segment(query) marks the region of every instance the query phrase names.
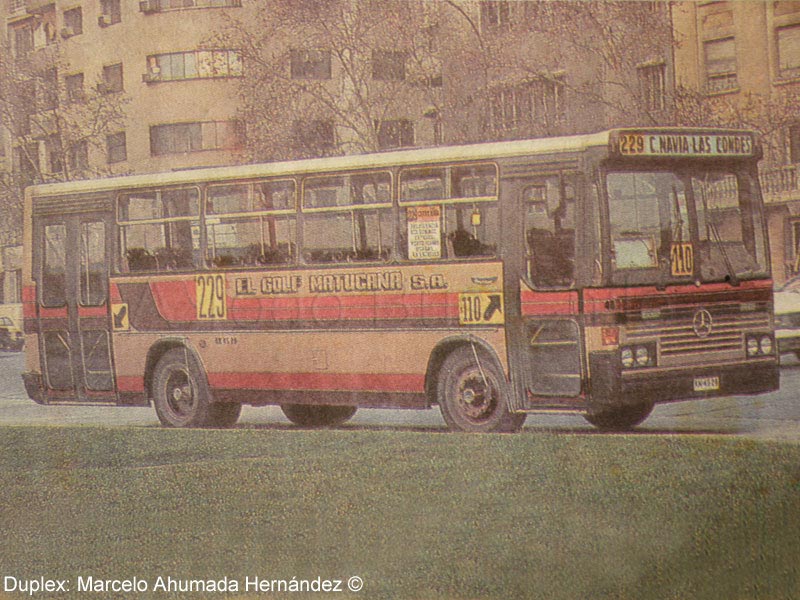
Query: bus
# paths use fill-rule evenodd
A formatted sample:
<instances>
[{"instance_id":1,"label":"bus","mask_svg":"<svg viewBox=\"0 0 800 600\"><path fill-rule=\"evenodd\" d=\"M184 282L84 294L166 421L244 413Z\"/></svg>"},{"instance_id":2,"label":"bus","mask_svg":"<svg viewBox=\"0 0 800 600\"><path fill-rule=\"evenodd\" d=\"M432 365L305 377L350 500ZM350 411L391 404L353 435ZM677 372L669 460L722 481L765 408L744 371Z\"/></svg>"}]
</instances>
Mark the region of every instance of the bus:
<instances>
[{"instance_id":1,"label":"bus","mask_svg":"<svg viewBox=\"0 0 800 600\"><path fill-rule=\"evenodd\" d=\"M23 301L26 361L23 378L28 395L36 402L152 406L167 427L233 427L243 405L279 405L291 422L306 427L339 426L360 408L429 409L437 405L449 429L472 432L510 432L520 429L528 413L574 410L600 429L629 429L646 419L656 403L768 392L779 388L769 255L757 166L762 149L757 134L748 131L663 128L629 128L582 135L189 170L40 185L26 190Z\"/></svg>"}]
</instances>

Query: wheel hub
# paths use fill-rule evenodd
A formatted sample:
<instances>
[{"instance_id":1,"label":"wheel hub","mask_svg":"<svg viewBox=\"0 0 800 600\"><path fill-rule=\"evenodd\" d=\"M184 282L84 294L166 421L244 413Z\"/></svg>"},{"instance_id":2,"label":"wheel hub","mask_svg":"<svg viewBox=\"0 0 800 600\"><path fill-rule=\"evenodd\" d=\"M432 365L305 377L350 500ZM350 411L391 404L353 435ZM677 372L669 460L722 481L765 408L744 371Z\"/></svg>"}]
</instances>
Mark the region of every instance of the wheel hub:
<instances>
[{"instance_id":1,"label":"wheel hub","mask_svg":"<svg viewBox=\"0 0 800 600\"><path fill-rule=\"evenodd\" d=\"M491 414L494 406L494 396L491 384L484 382L480 376L473 375L464 378L460 387L458 399L463 408L465 414L469 419L478 420L484 419Z\"/></svg>"}]
</instances>

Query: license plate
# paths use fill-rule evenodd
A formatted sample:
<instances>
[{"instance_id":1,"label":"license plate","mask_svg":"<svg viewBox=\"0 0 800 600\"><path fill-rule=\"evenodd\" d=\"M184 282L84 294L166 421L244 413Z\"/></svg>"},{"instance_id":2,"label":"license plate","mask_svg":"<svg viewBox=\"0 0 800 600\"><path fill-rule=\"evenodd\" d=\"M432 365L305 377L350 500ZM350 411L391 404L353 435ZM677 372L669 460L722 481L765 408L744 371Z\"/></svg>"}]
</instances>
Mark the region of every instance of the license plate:
<instances>
[{"instance_id":1,"label":"license plate","mask_svg":"<svg viewBox=\"0 0 800 600\"><path fill-rule=\"evenodd\" d=\"M702 392L719 390L720 386L720 380L718 376L712 376L708 377L696 377L693 381L693 388L695 392Z\"/></svg>"}]
</instances>

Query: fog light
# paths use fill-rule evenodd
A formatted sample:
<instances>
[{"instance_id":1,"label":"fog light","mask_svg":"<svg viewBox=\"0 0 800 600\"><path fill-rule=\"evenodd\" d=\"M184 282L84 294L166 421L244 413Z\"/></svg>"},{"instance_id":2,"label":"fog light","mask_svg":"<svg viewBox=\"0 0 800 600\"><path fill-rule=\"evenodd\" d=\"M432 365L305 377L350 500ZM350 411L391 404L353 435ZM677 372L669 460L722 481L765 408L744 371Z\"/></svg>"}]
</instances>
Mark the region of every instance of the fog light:
<instances>
[{"instance_id":1,"label":"fog light","mask_svg":"<svg viewBox=\"0 0 800 600\"><path fill-rule=\"evenodd\" d=\"M773 344L771 337L766 335L761 338L759 343L760 349L763 354L768 355L772 354Z\"/></svg>"},{"instance_id":2,"label":"fog light","mask_svg":"<svg viewBox=\"0 0 800 600\"><path fill-rule=\"evenodd\" d=\"M647 348L643 346L638 346L635 351L635 359L638 366L646 366L649 362L649 353Z\"/></svg>"},{"instance_id":3,"label":"fog light","mask_svg":"<svg viewBox=\"0 0 800 600\"><path fill-rule=\"evenodd\" d=\"M634 363L634 358L632 349L628 347L624 347L621 351L621 362L623 367L628 368L632 367Z\"/></svg>"},{"instance_id":4,"label":"fog light","mask_svg":"<svg viewBox=\"0 0 800 600\"><path fill-rule=\"evenodd\" d=\"M757 355L759 351L759 345L757 339L750 337L752 338L747 338L746 346L747 350L747 355L751 357Z\"/></svg>"}]
</instances>

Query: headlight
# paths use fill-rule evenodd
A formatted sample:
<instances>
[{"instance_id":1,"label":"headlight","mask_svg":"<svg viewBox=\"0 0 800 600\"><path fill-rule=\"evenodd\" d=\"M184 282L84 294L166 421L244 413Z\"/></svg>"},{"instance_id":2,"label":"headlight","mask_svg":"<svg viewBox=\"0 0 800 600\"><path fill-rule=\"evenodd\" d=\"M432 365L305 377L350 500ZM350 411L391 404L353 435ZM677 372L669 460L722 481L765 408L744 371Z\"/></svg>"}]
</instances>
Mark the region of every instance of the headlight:
<instances>
[{"instance_id":1,"label":"headlight","mask_svg":"<svg viewBox=\"0 0 800 600\"><path fill-rule=\"evenodd\" d=\"M763 354L768 355L772 354L773 344L772 340L770 336L766 335L760 338L759 345L760 349Z\"/></svg>"},{"instance_id":2,"label":"headlight","mask_svg":"<svg viewBox=\"0 0 800 600\"><path fill-rule=\"evenodd\" d=\"M756 356L759 352L759 344L755 337L748 337L746 346L747 354L749 357Z\"/></svg>"},{"instance_id":3,"label":"headlight","mask_svg":"<svg viewBox=\"0 0 800 600\"><path fill-rule=\"evenodd\" d=\"M621 362L623 367L628 368L632 367L634 363L634 357L632 349L629 347L624 347L621 351Z\"/></svg>"},{"instance_id":4,"label":"headlight","mask_svg":"<svg viewBox=\"0 0 800 600\"><path fill-rule=\"evenodd\" d=\"M643 346L638 346L635 350L635 358L637 365L642 366L647 366L649 362L649 353L647 348Z\"/></svg>"}]
</instances>

